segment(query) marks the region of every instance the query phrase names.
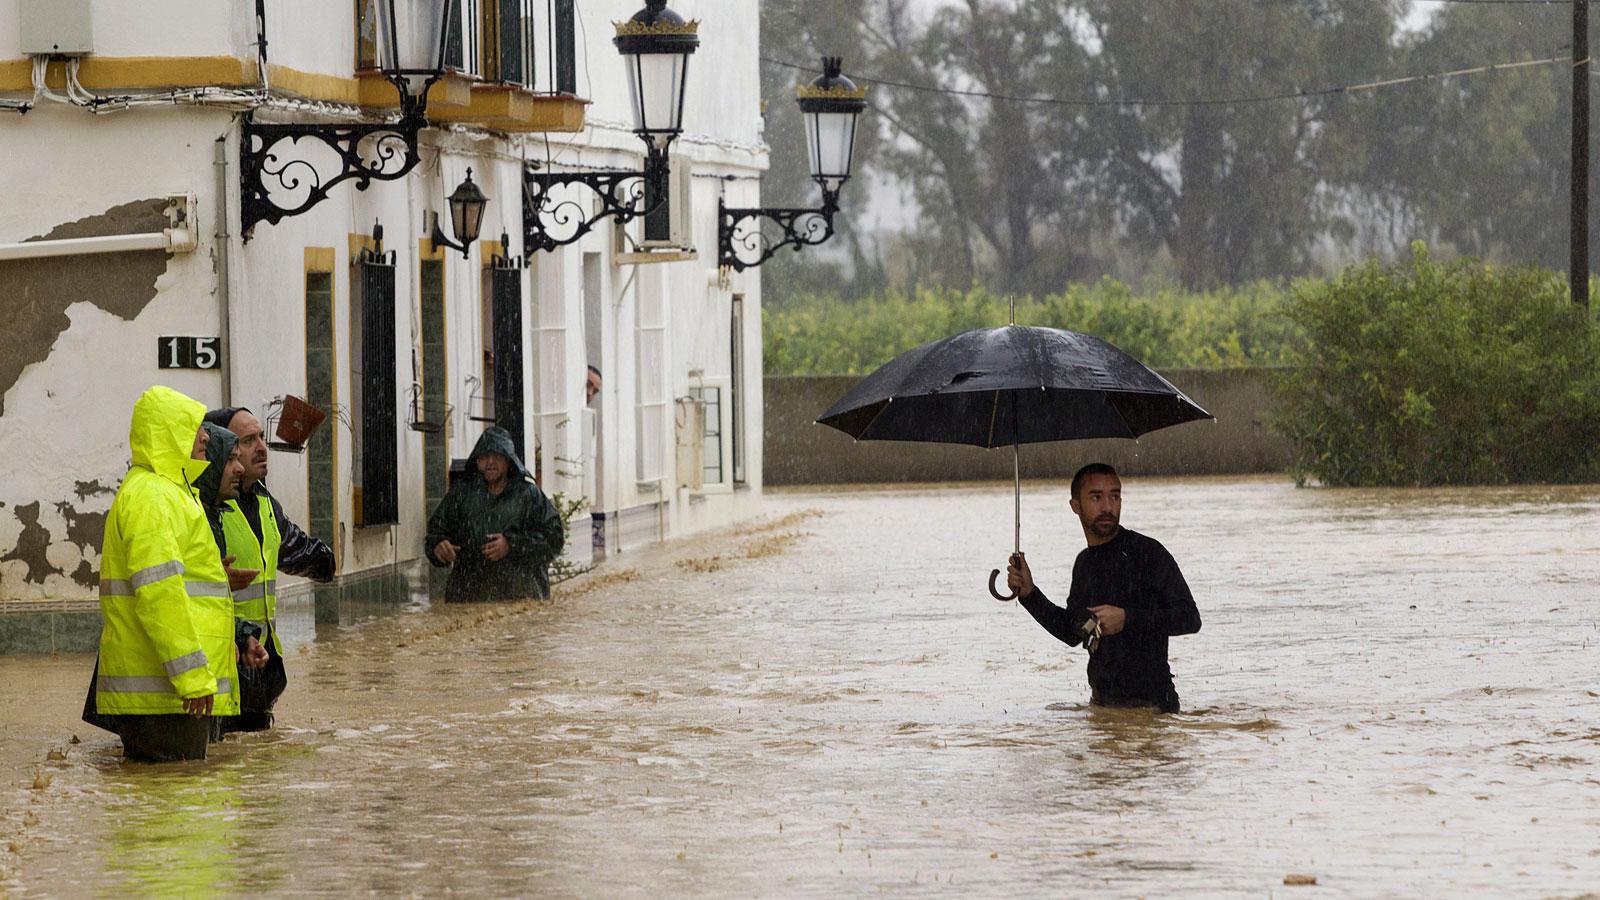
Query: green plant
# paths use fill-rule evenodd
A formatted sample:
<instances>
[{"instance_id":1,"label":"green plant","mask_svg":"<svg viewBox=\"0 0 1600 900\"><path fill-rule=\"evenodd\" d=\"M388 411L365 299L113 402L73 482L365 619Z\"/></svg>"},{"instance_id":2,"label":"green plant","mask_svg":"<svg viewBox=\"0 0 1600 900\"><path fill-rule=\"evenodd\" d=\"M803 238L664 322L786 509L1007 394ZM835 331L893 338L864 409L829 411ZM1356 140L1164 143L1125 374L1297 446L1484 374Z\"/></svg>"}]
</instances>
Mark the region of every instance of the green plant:
<instances>
[{"instance_id":1,"label":"green plant","mask_svg":"<svg viewBox=\"0 0 1600 900\"><path fill-rule=\"evenodd\" d=\"M1350 268L1330 283L1300 283L1286 311L1297 327L1285 368L1273 378L1279 404L1274 424L1296 447L1296 477L1336 485L1423 485L1586 481L1600 474L1600 327L1570 302L1562 276L1533 267L1503 268L1470 261L1441 265L1418 243L1409 259L1388 267L1373 263Z\"/></svg>"},{"instance_id":2,"label":"green plant","mask_svg":"<svg viewBox=\"0 0 1600 900\"><path fill-rule=\"evenodd\" d=\"M566 545L570 545L571 537L571 522L576 515L588 508L588 499L583 497L569 499L563 493L557 492L549 498L560 516ZM563 557L558 557L549 564L550 582L554 584L565 581L592 570L593 566L576 563Z\"/></svg>"},{"instance_id":3,"label":"green plant","mask_svg":"<svg viewBox=\"0 0 1600 900\"><path fill-rule=\"evenodd\" d=\"M1062 328L1094 334L1120 347L1151 366L1220 368L1281 364L1293 326L1280 312L1289 294L1287 286L1266 282L1198 294L1163 285L1137 293L1121 282L1105 279L1092 285L1074 285L1043 298L1019 297L1016 315L1019 324ZM970 290L923 289L910 296L893 292L849 300L827 295L804 295L763 313L765 368L768 375L866 374L904 350L970 329L997 327L1008 322L1009 298L978 286Z\"/></svg>"}]
</instances>

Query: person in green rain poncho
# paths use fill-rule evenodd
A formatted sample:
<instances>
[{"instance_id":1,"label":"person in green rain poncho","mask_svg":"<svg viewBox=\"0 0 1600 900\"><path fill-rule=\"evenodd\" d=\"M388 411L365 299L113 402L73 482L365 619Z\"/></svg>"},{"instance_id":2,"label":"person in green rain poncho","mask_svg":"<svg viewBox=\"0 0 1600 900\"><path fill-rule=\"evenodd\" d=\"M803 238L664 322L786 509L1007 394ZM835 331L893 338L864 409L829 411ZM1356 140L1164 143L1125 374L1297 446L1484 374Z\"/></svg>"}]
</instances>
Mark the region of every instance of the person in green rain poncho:
<instances>
[{"instance_id":1,"label":"person in green rain poncho","mask_svg":"<svg viewBox=\"0 0 1600 900\"><path fill-rule=\"evenodd\" d=\"M451 568L444 599L448 602L502 601L549 597L548 567L564 546L564 528L556 508L533 481L518 455L509 432L492 425L480 437L471 455L467 473L451 487L429 520L424 551L432 565Z\"/></svg>"}]
</instances>

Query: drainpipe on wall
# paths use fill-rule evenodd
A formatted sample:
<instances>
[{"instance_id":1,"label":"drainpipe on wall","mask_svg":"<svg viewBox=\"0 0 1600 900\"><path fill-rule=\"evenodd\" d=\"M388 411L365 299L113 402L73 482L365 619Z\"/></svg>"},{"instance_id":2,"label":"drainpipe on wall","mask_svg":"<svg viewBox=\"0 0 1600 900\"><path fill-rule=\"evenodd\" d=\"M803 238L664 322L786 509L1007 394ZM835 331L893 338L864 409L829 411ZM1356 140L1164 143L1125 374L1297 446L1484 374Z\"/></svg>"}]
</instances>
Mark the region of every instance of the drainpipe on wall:
<instances>
[{"instance_id":1,"label":"drainpipe on wall","mask_svg":"<svg viewBox=\"0 0 1600 900\"><path fill-rule=\"evenodd\" d=\"M231 237L228 230L228 141L226 133L217 139L214 146L214 167L216 178L216 187L214 248L220 321L221 367L221 395L220 406L233 406L232 387L233 356L231 352L231 331L230 274L229 257L231 246Z\"/></svg>"}]
</instances>

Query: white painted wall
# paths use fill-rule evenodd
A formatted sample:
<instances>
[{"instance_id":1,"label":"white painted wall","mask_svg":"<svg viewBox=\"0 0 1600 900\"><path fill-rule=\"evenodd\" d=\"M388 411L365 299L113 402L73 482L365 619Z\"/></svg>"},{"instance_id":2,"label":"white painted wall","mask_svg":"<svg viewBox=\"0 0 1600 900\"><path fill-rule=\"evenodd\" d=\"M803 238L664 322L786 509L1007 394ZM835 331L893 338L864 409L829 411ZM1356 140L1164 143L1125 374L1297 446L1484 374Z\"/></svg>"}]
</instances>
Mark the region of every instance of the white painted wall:
<instances>
[{"instance_id":1,"label":"white painted wall","mask_svg":"<svg viewBox=\"0 0 1600 900\"><path fill-rule=\"evenodd\" d=\"M70 575L86 555L65 539L66 526L55 504L68 501L80 512L102 512L110 506L111 495L77 497L77 482L118 483L129 465L128 423L134 401L149 384L164 383L211 405L219 399L219 377L212 372L158 371L156 339L161 335L213 335L219 333L211 239L218 207L214 197L212 159L215 138L229 126L227 114L190 109L143 110L106 118L56 106L42 106L24 117L7 119L0 131L0 158L11 161L2 177L8 212L0 220L0 242L15 242L42 235L63 223L98 214L123 203L175 193L195 194L201 221L199 250L173 256L157 284L158 294L135 321L126 321L83 300L66 307L71 324L60 336L47 359L28 367L5 396L5 414L0 419L0 459L6 460L7 476L0 481L0 556L15 546L20 529L13 508L40 501L40 523L55 536L48 554L52 564ZM0 599L30 601L89 596L66 576L51 576L44 585L25 583L21 563L0 563ZM97 567L98 554L87 555Z\"/></svg>"},{"instance_id":2,"label":"white painted wall","mask_svg":"<svg viewBox=\"0 0 1600 900\"><path fill-rule=\"evenodd\" d=\"M508 232L512 254L521 254L521 159L553 155L564 165L639 167L642 145L629 131L630 110L610 23L632 15L637 1L584 0L579 87L591 87L590 127L581 134L514 138L463 129L424 132L423 164L403 181L374 183L363 193L347 182L310 212L272 225L260 222L248 244L239 238L238 119L228 111L165 106L101 116L48 104L0 126L0 158L15 162L0 171L0 195L13 199L0 223L0 241L20 240L130 200L188 191L199 197L202 225L199 251L173 259L148 310L128 323L81 303L70 308L71 323L47 361L31 366L8 394L0 425L0 455L16 475L0 482L0 501L10 506L42 500L42 523L56 536L50 561L70 574L84 556L68 542L53 504L71 497L80 510L108 508L110 495L79 501L71 493L79 480L114 484L126 469L126 418L140 390L164 382L213 406L224 402L220 373L157 371L154 344L160 334L219 334L214 146L219 135L228 139L227 193L232 397L264 417L270 398L306 391L303 276L306 247L333 247L338 397L350 399L351 237L383 223L386 249L397 251L396 360L400 414L401 525L353 531L350 483L353 441L335 416L323 428L338 428L340 555L346 574L417 559L425 526L422 435L404 427L413 351L418 351L418 240L468 166L490 200L482 237ZM681 13L705 18L691 78L687 130L675 151L694 164L694 260L643 266L619 265L612 226L606 225L577 244L530 258L526 287L528 437L538 441L542 412L559 425L544 430L546 492L582 495L582 440L585 365L584 253L598 254L601 366L606 376L601 422L610 513L667 500L666 531L673 536L727 524L760 506L760 271L716 279L717 198L724 194L732 205L757 205L765 152L760 136L756 3L678 0ZM637 306L641 291L660 291L668 308L665 380L670 398L688 393L691 369L724 378L729 372L728 303L732 291L746 296L745 444L750 486L696 498L675 486L671 430L660 436L668 456L665 490L637 483ZM253 4L165 0L107 11L105 21L123 23L108 51L127 56L234 54L253 59ZM475 245L468 261L452 250L446 258L451 454L466 457L484 425L468 420L469 376L481 378L483 256ZM269 0L269 61L307 71L347 75L354 52L348 4ZM274 452L268 482L292 518L304 524L308 514L306 457ZM0 564L0 601L91 601L92 593L61 576L42 586L21 585L16 564ZM537 344L541 311L560 310L565 369L550 372ZM5 52L17 0L0 0L0 58ZM16 543L17 519L0 513L0 549ZM587 556L587 523L574 522L574 557Z\"/></svg>"}]
</instances>

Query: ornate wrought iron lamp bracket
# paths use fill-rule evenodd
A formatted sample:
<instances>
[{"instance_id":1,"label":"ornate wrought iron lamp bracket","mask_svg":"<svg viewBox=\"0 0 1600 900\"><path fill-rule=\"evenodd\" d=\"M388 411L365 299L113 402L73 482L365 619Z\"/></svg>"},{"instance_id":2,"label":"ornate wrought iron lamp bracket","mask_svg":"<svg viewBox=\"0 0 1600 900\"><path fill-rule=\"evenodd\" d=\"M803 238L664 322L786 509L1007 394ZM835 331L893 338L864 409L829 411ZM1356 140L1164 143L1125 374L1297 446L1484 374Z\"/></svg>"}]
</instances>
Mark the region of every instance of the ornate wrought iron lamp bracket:
<instances>
[{"instance_id":1,"label":"ornate wrought iron lamp bracket","mask_svg":"<svg viewBox=\"0 0 1600 900\"><path fill-rule=\"evenodd\" d=\"M257 123L250 115L244 118L241 141L241 225L247 241L254 225L262 220L274 225L282 219L304 213L325 199L333 188L346 181L354 180L358 189L365 190L372 181L392 181L405 177L419 162L418 135L426 120L421 113L405 114L396 122L339 125L288 123ZM303 142L323 145L333 156L312 148L310 155L297 152Z\"/></svg>"},{"instance_id":2,"label":"ornate wrought iron lamp bracket","mask_svg":"<svg viewBox=\"0 0 1600 900\"><path fill-rule=\"evenodd\" d=\"M770 259L785 247L791 247L798 253L803 247L821 245L834 235L834 217L838 210L838 191L823 190L823 205L819 209L799 208L728 208L719 201L719 264L737 271L759 266ZM783 230L780 238L770 237L761 227L763 220L770 221Z\"/></svg>"},{"instance_id":3,"label":"ornate wrought iron lamp bracket","mask_svg":"<svg viewBox=\"0 0 1600 900\"><path fill-rule=\"evenodd\" d=\"M648 215L667 200L670 166L665 152L652 151L647 155L643 172L624 170L595 170L560 172L537 171L531 163L525 171L523 212L526 252L547 252L579 240L605 219L611 218L620 224ZM585 186L599 198L599 210L594 212L577 199L552 196L552 189Z\"/></svg>"}]
</instances>

